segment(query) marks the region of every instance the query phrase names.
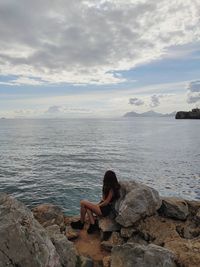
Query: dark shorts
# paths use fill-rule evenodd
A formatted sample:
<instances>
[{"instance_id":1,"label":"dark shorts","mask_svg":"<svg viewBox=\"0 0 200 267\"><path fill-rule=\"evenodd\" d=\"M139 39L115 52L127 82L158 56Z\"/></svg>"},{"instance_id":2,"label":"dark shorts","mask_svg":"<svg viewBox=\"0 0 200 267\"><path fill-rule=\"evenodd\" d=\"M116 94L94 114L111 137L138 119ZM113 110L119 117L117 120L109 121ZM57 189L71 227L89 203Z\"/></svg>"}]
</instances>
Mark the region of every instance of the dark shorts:
<instances>
[{"instance_id":1,"label":"dark shorts","mask_svg":"<svg viewBox=\"0 0 200 267\"><path fill-rule=\"evenodd\" d=\"M112 210L111 204L110 206L109 204L105 206L100 206L100 209L103 217L108 216Z\"/></svg>"}]
</instances>

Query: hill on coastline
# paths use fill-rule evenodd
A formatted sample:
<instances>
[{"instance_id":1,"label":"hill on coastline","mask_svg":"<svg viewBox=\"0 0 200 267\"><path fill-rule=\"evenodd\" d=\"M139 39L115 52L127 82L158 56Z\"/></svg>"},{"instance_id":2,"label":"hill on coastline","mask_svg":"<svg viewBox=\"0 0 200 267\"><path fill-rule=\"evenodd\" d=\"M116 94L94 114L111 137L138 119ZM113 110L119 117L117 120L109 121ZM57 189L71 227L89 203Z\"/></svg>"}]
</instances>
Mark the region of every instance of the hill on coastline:
<instances>
[{"instance_id":1,"label":"hill on coastline","mask_svg":"<svg viewBox=\"0 0 200 267\"><path fill-rule=\"evenodd\" d=\"M152 110L142 113L138 113L133 111L131 112L127 112L126 115L125 113L123 117L175 117L176 113L175 111L171 113L167 114L164 114L156 112Z\"/></svg>"}]
</instances>

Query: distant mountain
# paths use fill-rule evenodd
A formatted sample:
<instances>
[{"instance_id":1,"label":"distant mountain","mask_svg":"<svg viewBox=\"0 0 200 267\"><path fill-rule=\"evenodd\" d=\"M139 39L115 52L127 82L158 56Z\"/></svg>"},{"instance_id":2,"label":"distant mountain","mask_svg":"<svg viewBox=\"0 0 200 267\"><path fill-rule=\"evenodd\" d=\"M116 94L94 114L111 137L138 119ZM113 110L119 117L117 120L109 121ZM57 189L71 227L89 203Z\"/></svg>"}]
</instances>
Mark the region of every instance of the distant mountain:
<instances>
[{"instance_id":1,"label":"distant mountain","mask_svg":"<svg viewBox=\"0 0 200 267\"><path fill-rule=\"evenodd\" d=\"M128 112L122 117L175 117L176 113L177 112L173 112L168 114L164 114L156 112L152 110L142 113L137 113L133 111L132 112Z\"/></svg>"}]
</instances>

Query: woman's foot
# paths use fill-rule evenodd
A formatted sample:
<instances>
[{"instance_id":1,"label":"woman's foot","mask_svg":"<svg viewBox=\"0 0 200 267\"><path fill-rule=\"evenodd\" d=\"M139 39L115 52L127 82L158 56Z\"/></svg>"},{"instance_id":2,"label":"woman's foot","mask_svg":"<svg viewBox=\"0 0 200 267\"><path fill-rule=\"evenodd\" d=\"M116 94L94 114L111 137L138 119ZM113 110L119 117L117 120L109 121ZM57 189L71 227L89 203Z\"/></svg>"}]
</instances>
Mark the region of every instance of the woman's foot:
<instances>
[{"instance_id":1,"label":"woman's foot","mask_svg":"<svg viewBox=\"0 0 200 267\"><path fill-rule=\"evenodd\" d=\"M83 229L84 225L83 221L82 223L81 220L78 221L74 222L71 222L71 227L74 229Z\"/></svg>"},{"instance_id":2,"label":"woman's foot","mask_svg":"<svg viewBox=\"0 0 200 267\"><path fill-rule=\"evenodd\" d=\"M90 224L90 225L87 231L88 234L92 234L93 233L97 230L98 230L98 226L95 224Z\"/></svg>"}]
</instances>

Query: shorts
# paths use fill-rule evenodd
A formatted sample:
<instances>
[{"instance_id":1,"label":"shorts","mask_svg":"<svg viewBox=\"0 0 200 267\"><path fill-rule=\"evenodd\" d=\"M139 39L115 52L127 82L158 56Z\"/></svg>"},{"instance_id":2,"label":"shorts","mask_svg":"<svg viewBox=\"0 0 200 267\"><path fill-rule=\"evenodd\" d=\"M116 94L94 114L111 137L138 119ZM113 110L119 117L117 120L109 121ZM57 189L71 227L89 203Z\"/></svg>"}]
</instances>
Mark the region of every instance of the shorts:
<instances>
[{"instance_id":1,"label":"shorts","mask_svg":"<svg viewBox=\"0 0 200 267\"><path fill-rule=\"evenodd\" d=\"M109 204L105 206L100 206L100 209L103 217L108 216L112 210L112 208L110 204Z\"/></svg>"}]
</instances>

